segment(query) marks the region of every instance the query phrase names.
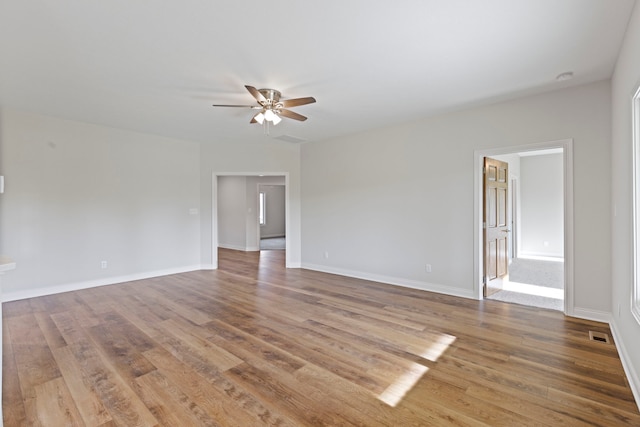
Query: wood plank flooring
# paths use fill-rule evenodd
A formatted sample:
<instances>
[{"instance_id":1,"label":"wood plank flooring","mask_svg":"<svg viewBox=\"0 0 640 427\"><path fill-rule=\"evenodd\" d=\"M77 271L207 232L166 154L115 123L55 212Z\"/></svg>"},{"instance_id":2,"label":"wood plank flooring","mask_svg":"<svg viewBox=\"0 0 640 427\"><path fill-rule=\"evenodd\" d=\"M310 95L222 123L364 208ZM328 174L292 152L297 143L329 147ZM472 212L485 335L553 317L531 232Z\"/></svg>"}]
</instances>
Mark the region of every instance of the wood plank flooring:
<instances>
[{"instance_id":1,"label":"wood plank flooring","mask_svg":"<svg viewBox=\"0 0 640 427\"><path fill-rule=\"evenodd\" d=\"M220 270L181 274L13 302L4 304L3 410L5 426L535 426L640 426L640 417L614 345L589 340L589 330L611 334L606 324L563 317L562 313L490 301L474 301L305 270L284 268L284 251L265 251L261 254L219 250Z\"/></svg>"}]
</instances>

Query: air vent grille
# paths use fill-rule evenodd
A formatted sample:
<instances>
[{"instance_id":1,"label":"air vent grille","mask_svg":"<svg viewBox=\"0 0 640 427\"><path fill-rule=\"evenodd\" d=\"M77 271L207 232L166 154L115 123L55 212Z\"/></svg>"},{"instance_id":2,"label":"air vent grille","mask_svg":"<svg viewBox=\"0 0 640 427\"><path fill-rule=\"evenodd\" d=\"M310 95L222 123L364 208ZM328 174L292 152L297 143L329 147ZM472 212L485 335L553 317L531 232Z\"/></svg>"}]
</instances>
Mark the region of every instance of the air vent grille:
<instances>
[{"instance_id":1,"label":"air vent grille","mask_svg":"<svg viewBox=\"0 0 640 427\"><path fill-rule=\"evenodd\" d=\"M589 331L589 338L591 341L595 341L604 343L609 344L610 342L609 335L605 333L592 331Z\"/></svg>"},{"instance_id":2,"label":"air vent grille","mask_svg":"<svg viewBox=\"0 0 640 427\"><path fill-rule=\"evenodd\" d=\"M301 138L284 134L286 135L282 135L275 137L274 138L274 139L278 139L286 142L295 143L301 143L306 141L306 139Z\"/></svg>"}]
</instances>

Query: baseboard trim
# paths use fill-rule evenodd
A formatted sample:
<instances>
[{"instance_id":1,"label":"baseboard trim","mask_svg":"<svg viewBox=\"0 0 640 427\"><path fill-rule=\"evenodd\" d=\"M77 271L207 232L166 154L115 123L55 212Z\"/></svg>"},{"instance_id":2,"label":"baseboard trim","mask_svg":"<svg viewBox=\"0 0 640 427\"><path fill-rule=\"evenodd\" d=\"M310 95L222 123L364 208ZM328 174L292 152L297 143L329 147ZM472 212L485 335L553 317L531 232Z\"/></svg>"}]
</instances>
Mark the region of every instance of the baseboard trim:
<instances>
[{"instance_id":1,"label":"baseboard trim","mask_svg":"<svg viewBox=\"0 0 640 427\"><path fill-rule=\"evenodd\" d=\"M344 276L377 282L398 286L415 289L471 299L476 299L472 289L466 290L443 285L389 276L379 275L363 272L321 265L306 263L302 263L301 268L316 271Z\"/></svg>"},{"instance_id":2,"label":"baseboard trim","mask_svg":"<svg viewBox=\"0 0 640 427\"><path fill-rule=\"evenodd\" d=\"M573 307L569 313L567 313L568 316L594 321L605 323L609 323L611 318L611 313L597 310Z\"/></svg>"},{"instance_id":3,"label":"baseboard trim","mask_svg":"<svg viewBox=\"0 0 640 427\"><path fill-rule=\"evenodd\" d=\"M259 251L259 247L255 246L242 246L234 245L222 244L218 244L219 249L220 248L234 250L246 252L250 252Z\"/></svg>"},{"instance_id":4,"label":"baseboard trim","mask_svg":"<svg viewBox=\"0 0 640 427\"><path fill-rule=\"evenodd\" d=\"M618 331L618 328L616 324L615 319L611 316L609 324L620 359L635 400L635 401L640 411L640 377L634 367L630 362L632 360L628 353L623 340Z\"/></svg>"},{"instance_id":5,"label":"baseboard trim","mask_svg":"<svg viewBox=\"0 0 640 427\"><path fill-rule=\"evenodd\" d=\"M2 298L2 302L7 302L36 297L86 289L95 287L104 286L133 281L200 270L204 268L202 265L188 266L147 272L121 276L110 277L80 282L26 290L3 293Z\"/></svg>"},{"instance_id":6,"label":"baseboard trim","mask_svg":"<svg viewBox=\"0 0 640 427\"><path fill-rule=\"evenodd\" d=\"M220 248L234 250L242 251L246 251L246 247L244 246L237 245L225 244L219 243L218 246Z\"/></svg>"},{"instance_id":7,"label":"baseboard trim","mask_svg":"<svg viewBox=\"0 0 640 427\"><path fill-rule=\"evenodd\" d=\"M521 251L518 253L518 257L524 258L531 257L535 259L535 257L550 258L552 258L557 259L555 258L563 259L564 257L564 253L559 253L539 252L535 252Z\"/></svg>"}]
</instances>

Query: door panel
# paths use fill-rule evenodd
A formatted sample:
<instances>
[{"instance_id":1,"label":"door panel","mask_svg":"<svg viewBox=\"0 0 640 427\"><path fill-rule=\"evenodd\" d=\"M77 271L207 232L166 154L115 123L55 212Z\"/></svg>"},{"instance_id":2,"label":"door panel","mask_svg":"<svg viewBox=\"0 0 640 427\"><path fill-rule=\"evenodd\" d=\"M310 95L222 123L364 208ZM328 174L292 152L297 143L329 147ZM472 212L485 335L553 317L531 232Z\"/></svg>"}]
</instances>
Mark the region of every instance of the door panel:
<instances>
[{"instance_id":1,"label":"door panel","mask_svg":"<svg viewBox=\"0 0 640 427\"><path fill-rule=\"evenodd\" d=\"M501 227L507 227L507 213L506 209L507 205L507 188L500 188L496 190L498 195L497 206L497 225Z\"/></svg>"},{"instance_id":2,"label":"door panel","mask_svg":"<svg viewBox=\"0 0 640 427\"><path fill-rule=\"evenodd\" d=\"M485 157L484 170L484 190L483 195L484 207L483 228L484 234L484 296L488 296L502 289L503 280L508 280L508 247L509 231L507 221L508 168L508 163Z\"/></svg>"},{"instance_id":3,"label":"door panel","mask_svg":"<svg viewBox=\"0 0 640 427\"><path fill-rule=\"evenodd\" d=\"M487 278L491 280L496 278L498 274L497 269L497 248L496 241L492 241L488 243L487 265L487 269L486 274Z\"/></svg>"}]
</instances>

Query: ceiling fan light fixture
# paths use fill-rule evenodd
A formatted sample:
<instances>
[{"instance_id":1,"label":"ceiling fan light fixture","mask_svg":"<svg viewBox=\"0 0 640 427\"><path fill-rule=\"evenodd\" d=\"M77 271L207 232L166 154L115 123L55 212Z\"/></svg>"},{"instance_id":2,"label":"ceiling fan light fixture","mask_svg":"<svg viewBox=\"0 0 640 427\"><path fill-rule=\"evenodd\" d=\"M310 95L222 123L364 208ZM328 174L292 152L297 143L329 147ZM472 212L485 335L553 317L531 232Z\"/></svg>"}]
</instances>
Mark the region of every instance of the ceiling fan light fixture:
<instances>
[{"instance_id":1,"label":"ceiling fan light fixture","mask_svg":"<svg viewBox=\"0 0 640 427\"><path fill-rule=\"evenodd\" d=\"M273 119L275 116L274 112L270 109L266 109L266 111L264 111L264 118L268 121L273 121Z\"/></svg>"},{"instance_id":2,"label":"ceiling fan light fixture","mask_svg":"<svg viewBox=\"0 0 640 427\"><path fill-rule=\"evenodd\" d=\"M258 123L264 126L265 134L269 134L269 127L271 124L276 125L282 121L282 115L283 117L299 121L304 121L308 118L291 110L288 108L315 103L317 100L313 97L309 97L288 99L281 101L281 93L273 89L257 89L253 86L245 85L245 87L253 97L257 101L258 105L243 105L213 104L214 107L230 107L249 108L253 110L259 110L259 112L252 117L250 123Z\"/></svg>"}]
</instances>

